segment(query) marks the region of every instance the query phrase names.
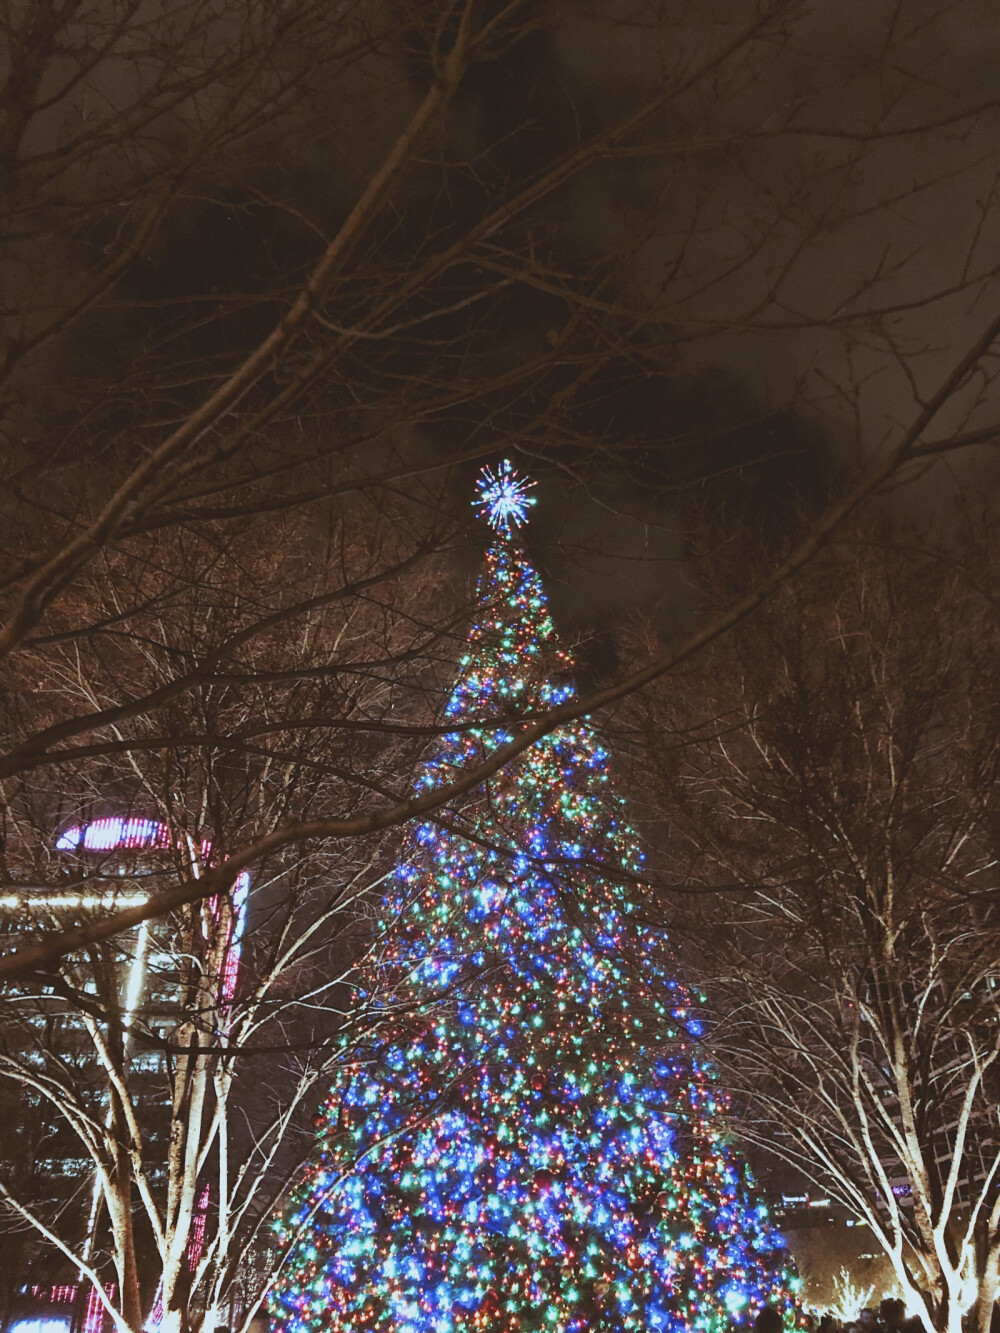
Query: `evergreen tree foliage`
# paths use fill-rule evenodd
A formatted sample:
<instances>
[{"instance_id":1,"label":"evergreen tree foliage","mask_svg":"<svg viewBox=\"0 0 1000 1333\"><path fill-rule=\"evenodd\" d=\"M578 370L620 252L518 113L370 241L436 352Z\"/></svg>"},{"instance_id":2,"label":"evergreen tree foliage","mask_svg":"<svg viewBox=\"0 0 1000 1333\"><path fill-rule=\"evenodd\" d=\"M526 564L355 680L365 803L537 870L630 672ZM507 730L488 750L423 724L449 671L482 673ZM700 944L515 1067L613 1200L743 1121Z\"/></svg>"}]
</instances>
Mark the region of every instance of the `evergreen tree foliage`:
<instances>
[{"instance_id":1,"label":"evergreen tree foliage","mask_svg":"<svg viewBox=\"0 0 1000 1333\"><path fill-rule=\"evenodd\" d=\"M397 868L377 986L386 1008L378 1037L321 1108L316 1159L276 1227L288 1260L272 1302L272 1318L288 1333L369 1329L395 1333L440 1333L478 1329L556 1332L721 1330L750 1320L763 1303L773 1303L793 1322L796 1312L782 1245L724 1133L725 1100L698 1050L699 1020L691 999L668 973L661 938L640 923L634 888L643 856L610 777L609 754L585 719L552 732L490 781L458 810L418 826ZM572 659L558 644L539 578L502 517L479 584L478 610L447 711L456 728L444 737L420 778L422 788L443 784L513 735L514 720L572 698Z\"/></svg>"}]
</instances>

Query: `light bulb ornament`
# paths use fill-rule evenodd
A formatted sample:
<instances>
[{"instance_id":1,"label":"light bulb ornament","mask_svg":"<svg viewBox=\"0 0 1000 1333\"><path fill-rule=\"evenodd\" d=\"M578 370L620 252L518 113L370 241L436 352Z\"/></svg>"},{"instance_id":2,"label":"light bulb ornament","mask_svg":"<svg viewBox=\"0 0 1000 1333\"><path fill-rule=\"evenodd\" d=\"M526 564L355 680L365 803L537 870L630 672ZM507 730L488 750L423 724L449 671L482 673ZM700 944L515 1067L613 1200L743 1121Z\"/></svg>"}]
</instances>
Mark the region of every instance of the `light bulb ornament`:
<instances>
[{"instance_id":1,"label":"light bulb ornament","mask_svg":"<svg viewBox=\"0 0 1000 1333\"><path fill-rule=\"evenodd\" d=\"M529 508L536 503L536 497L528 493L537 483L533 480L519 474L508 459L504 459L497 467L495 472L488 464L481 469L476 488L476 497L471 503L494 530L509 536L527 521Z\"/></svg>"}]
</instances>

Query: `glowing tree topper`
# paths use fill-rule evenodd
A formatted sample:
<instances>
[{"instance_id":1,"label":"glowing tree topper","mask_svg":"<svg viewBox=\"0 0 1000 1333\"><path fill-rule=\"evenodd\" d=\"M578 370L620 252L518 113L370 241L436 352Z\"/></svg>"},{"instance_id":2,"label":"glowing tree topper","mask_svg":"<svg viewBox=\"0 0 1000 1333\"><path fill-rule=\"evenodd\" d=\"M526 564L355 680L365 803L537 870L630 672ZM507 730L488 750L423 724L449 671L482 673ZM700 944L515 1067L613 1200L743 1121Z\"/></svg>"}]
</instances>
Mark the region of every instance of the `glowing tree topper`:
<instances>
[{"instance_id":1,"label":"glowing tree topper","mask_svg":"<svg viewBox=\"0 0 1000 1333\"><path fill-rule=\"evenodd\" d=\"M799 1317L783 1245L726 1135L726 1100L700 1048L701 1021L639 899L644 857L611 774L610 755L589 719L577 719L540 740L439 820L429 817L410 831L385 898L382 948L358 978L359 1004L377 1016L360 1048L344 1045L341 1075L317 1112L313 1160L274 1226L285 1258L270 1299L272 1328L283 1333L724 1333L748 1327L763 1303L778 1306L789 1325ZM510 529L526 517L528 483L506 463L484 472L477 504L498 534L487 553L475 612L445 715L457 725L430 750L416 784L419 792L446 785L508 740L526 717L574 698L571 655L559 645L541 581Z\"/></svg>"},{"instance_id":2,"label":"glowing tree topper","mask_svg":"<svg viewBox=\"0 0 1000 1333\"><path fill-rule=\"evenodd\" d=\"M495 530L509 534L526 521L528 509L536 503L536 498L527 493L536 484L532 479L520 476L509 460L505 458L499 465L495 473L489 466L482 468L477 486L477 497L471 503Z\"/></svg>"}]
</instances>

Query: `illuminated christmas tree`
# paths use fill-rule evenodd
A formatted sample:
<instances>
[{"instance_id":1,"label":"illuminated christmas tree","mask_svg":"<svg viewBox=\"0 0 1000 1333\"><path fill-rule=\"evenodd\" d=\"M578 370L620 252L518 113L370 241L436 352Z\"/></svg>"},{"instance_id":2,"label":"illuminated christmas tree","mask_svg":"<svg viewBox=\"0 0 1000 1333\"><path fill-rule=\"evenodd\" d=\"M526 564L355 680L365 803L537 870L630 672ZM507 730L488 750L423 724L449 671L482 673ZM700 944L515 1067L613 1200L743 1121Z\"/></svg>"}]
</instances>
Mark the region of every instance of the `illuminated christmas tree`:
<instances>
[{"instance_id":1,"label":"illuminated christmas tree","mask_svg":"<svg viewBox=\"0 0 1000 1333\"><path fill-rule=\"evenodd\" d=\"M394 1333L466 1331L721 1330L749 1322L765 1302L797 1318L784 1250L723 1132L724 1099L697 1047L700 1023L691 999L669 975L662 939L641 923L636 905L643 856L610 780L608 753L586 720L563 726L537 743L459 806L417 827L396 871L385 946L371 989L385 1009L378 1037L330 1095L317 1119L316 1159L276 1227L288 1259L271 1303L272 1321L288 1333L371 1329ZM498 533L479 584L478 611L447 712L456 729L443 737L421 777L421 789L443 784L513 736L520 718L573 698L572 660L556 641L540 580L513 535L533 499L507 462L484 472L478 503Z\"/></svg>"}]
</instances>

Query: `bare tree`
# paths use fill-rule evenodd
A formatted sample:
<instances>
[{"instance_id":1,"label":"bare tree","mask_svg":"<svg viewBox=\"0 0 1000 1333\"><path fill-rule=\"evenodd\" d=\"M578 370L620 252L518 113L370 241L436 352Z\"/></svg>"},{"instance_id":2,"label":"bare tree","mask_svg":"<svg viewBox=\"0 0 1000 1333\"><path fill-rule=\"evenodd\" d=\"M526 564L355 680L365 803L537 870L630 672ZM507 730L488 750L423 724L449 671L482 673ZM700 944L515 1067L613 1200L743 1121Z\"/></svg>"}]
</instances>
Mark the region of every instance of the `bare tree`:
<instances>
[{"instance_id":1,"label":"bare tree","mask_svg":"<svg viewBox=\"0 0 1000 1333\"><path fill-rule=\"evenodd\" d=\"M738 1103L737 1132L778 1155L866 1223L886 1253L907 1301L936 1329L957 1332L972 1309L976 1328L986 1333L997 1298L1000 1255L1000 1066L1000 929L994 881L1000 732L992 685L1000 640L995 599L996 538L945 553L905 531L867 538L862 526L780 594L763 614L713 651L708 662L650 702L644 724L669 836L671 878L685 888L685 907L674 913L678 949L709 995L710 1043Z\"/></svg>"},{"instance_id":2,"label":"bare tree","mask_svg":"<svg viewBox=\"0 0 1000 1333\"><path fill-rule=\"evenodd\" d=\"M30 1106L42 1103L50 1137L62 1134L35 1156L33 1189L6 1169L0 1180L3 1232L34 1235L35 1267L52 1280L79 1281L82 1297L96 1290L121 1333L153 1324L168 1329L246 1325L257 1310L280 1257L268 1245L268 1222L282 1194L311 1150L310 1117L363 1021L350 1007L350 973L376 935L365 919L380 870L376 849L368 863L359 859L351 868L292 857L263 870L248 904L215 898L128 938L67 959L47 978L7 995L3 1006L0 1078ZM20 917L68 914L25 897ZM45 1174L73 1169L75 1178L69 1194ZM143 879L164 872L149 868L158 856L146 853ZM130 861L135 884L137 854L116 858Z\"/></svg>"},{"instance_id":3,"label":"bare tree","mask_svg":"<svg viewBox=\"0 0 1000 1333\"><path fill-rule=\"evenodd\" d=\"M268 1247L268 1224L278 1201L313 1146L309 1118L370 1017L351 992L353 971L380 939L373 908L389 859L378 838L333 845L283 843L223 891L69 955L6 991L0 1002L0 1083L10 1115L0 1156L0 1231L20 1242L22 1283L35 1271L98 1294L121 1333L154 1324L167 1330L249 1324L281 1258ZM384 550L373 548L374 523L362 543L334 523L284 532L281 602L297 608L274 635L257 631L275 555L257 536L159 537L141 561L94 564L87 583L91 611L107 627L84 644L58 638L44 646L46 692L62 706L115 709L122 680L160 697L160 708L124 746L113 723L102 742L64 756L58 790L24 772L5 805L5 885L0 900L8 941L25 941L35 929L64 929L199 877L288 820L351 801L358 772L409 766L404 752L429 730L413 701L425 696L422 714L432 718L436 696L421 606L448 597L448 584L423 565L420 580L400 588L363 575L372 563L406 551L405 534L383 527ZM174 674L190 665L203 673L175 706ZM211 646L225 645L226 678L205 679L205 660L224 660ZM115 629L124 607L131 623L123 641ZM344 579L366 595L341 596Z\"/></svg>"}]
</instances>

